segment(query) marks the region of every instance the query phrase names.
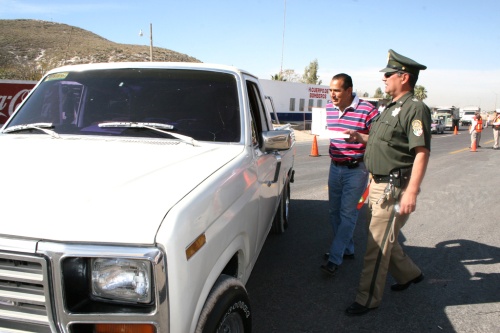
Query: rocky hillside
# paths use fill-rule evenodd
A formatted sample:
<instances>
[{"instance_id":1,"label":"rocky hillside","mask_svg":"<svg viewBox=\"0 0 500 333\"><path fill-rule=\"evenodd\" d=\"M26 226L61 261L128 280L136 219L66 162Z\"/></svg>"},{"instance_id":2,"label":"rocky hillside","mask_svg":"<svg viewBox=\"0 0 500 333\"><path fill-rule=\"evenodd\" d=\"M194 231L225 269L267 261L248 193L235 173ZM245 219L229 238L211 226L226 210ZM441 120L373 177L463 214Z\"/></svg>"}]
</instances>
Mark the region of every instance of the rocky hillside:
<instances>
[{"instance_id":1,"label":"rocky hillside","mask_svg":"<svg viewBox=\"0 0 500 333\"><path fill-rule=\"evenodd\" d=\"M61 65L87 63L134 61L150 61L150 50L148 45L134 45L114 43L86 30L69 25L37 20L21 20L0 20L0 75L0 79L19 79L38 80L47 70ZM202 62L197 59L168 49L153 47L153 61Z\"/></svg>"}]
</instances>

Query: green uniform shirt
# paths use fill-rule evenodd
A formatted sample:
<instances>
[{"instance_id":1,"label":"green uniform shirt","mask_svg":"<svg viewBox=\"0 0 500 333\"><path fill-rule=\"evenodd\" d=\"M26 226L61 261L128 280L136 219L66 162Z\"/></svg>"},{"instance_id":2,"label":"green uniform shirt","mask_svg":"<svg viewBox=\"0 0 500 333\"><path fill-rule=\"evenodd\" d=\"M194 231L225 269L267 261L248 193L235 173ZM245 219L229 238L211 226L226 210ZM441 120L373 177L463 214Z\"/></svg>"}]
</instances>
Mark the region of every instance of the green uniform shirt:
<instances>
[{"instance_id":1,"label":"green uniform shirt","mask_svg":"<svg viewBox=\"0 0 500 333\"><path fill-rule=\"evenodd\" d=\"M392 170L400 168L412 167L415 157L415 152L414 148L421 146L430 150L431 132L431 116L429 108L422 102L416 99L411 91L395 102L391 102L387 107L372 124L364 158L367 169L374 175L389 175Z\"/></svg>"}]
</instances>

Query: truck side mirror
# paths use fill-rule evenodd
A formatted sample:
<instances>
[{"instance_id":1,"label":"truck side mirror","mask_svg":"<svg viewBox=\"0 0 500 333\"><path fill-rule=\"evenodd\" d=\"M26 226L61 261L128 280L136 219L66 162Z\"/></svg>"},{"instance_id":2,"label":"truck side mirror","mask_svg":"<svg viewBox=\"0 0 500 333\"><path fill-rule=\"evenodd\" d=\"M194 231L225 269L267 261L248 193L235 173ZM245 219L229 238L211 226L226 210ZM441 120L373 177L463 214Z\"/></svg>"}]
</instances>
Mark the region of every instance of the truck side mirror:
<instances>
[{"instance_id":1,"label":"truck side mirror","mask_svg":"<svg viewBox=\"0 0 500 333\"><path fill-rule=\"evenodd\" d=\"M278 151L283 150L287 150L291 148L294 141L293 132L290 130L274 130L270 131L265 131L261 133L262 140L263 144L262 148L264 152Z\"/></svg>"}]
</instances>

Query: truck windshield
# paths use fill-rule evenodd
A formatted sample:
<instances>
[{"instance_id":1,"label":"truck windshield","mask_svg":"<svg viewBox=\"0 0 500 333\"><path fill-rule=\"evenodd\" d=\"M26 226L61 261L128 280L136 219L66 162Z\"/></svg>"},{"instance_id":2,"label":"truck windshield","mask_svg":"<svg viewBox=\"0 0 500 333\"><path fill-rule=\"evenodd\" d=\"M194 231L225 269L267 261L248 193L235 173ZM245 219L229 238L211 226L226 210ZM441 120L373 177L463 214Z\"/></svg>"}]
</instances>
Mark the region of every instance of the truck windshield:
<instances>
[{"instance_id":1,"label":"truck windshield","mask_svg":"<svg viewBox=\"0 0 500 333\"><path fill-rule=\"evenodd\" d=\"M236 79L232 74L197 70L155 69L130 69L93 70L55 73L47 76L14 116L6 128L39 123L49 123L53 125L52 130L60 134L168 138L164 134L139 126L98 126L104 123L111 122L152 123L169 125L169 131L201 141L240 142L240 115Z\"/></svg>"}]
</instances>

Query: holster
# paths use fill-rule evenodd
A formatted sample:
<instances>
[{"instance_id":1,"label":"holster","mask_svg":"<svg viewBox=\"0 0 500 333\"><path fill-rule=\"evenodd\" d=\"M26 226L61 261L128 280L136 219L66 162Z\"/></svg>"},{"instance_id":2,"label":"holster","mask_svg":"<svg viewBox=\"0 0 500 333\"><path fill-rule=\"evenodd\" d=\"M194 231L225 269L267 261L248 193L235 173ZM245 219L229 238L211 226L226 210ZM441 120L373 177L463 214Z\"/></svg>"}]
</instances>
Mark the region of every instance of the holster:
<instances>
[{"instance_id":1,"label":"holster","mask_svg":"<svg viewBox=\"0 0 500 333\"><path fill-rule=\"evenodd\" d=\"M389 182L395 187L402 189L405 189L409 182L409 180L411 176L412 167L408 167L410 168L401 168L395 169L390 172L390 178Z\"/></svg>"}]
</instances>

